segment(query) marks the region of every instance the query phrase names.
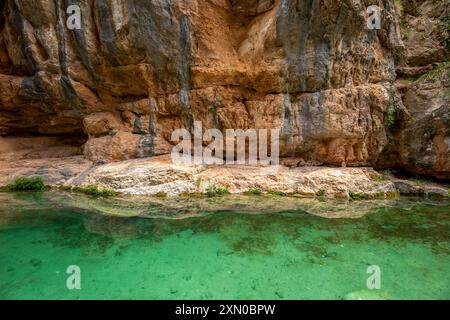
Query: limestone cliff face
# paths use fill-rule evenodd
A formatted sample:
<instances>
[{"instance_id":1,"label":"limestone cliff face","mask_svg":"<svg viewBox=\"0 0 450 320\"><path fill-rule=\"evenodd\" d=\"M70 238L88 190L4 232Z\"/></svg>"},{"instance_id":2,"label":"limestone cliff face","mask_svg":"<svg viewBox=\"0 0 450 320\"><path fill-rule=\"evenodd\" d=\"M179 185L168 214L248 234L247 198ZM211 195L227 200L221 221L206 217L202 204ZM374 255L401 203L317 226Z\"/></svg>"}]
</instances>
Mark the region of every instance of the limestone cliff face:
<instances>
[{"instance_id":1,"label":"limestone cliff face","mask_svg":"<svg viewBox=\"0 0 450 320\"><path fill-rule=\"evenodd\" d=\"M420 1L416 0L402 7L400 22L403 31L402 35L406 50L402 61L398 66L398 78L395 85L401 95L402 101L407 111L407 117L398 120L399 128L392 128L392 142L387 147L391 149L398 148L386 158L388 165L394 157L397 166L401 166L411 171L424 174L430 173L439 178L446 179L450 178L450 48L450 40L449 36L450 24L450 1L446 0L438 1Z\"/></svg>"},{"instance_id":2,"label":"limestone cliff face","mask_svg":"<svg viewBox=\"0 0 450 320\"><path fill-rule=\"evenodd\" d=\"M5 138L31 136L58 136L60 141L82 151L88 159L110 161L164 154L171 150L171 132L181 127L190 128L195 120L202 121L205 128L256 128L281 128L281 154L290 165L325 164L356 166L397 167L442 178L450 178L449 155L450 144L449 119L448 69L434 64L448 61L448 1L405 1L402 7L390 0L169 0L6 0L1 4L0 31L0 132ZM373 4L383 5L381 30L368 30L366 8ZM80 31L66 28L67 7L76 3L81 9L82 25ZM406 83L400 79L423 74L434 69L438 77Z\"/></svg>"}]
</instances>

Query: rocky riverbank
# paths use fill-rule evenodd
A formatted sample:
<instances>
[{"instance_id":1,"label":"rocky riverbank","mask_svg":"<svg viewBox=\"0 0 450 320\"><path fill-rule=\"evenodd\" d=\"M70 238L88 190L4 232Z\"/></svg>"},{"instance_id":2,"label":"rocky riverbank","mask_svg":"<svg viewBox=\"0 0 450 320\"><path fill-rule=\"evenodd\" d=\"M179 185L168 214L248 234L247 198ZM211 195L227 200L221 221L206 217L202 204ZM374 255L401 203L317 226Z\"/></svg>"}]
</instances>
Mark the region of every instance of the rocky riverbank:
<instances>
[{"instance_id":1,"label":"rocky riverbank","mask_svg":"<svg viewBox=\"0 0 450 320\"><path fill-rule=\"evenodd\" d=\"M17 177L41 176L47 185L69 189L92 185L128 195L175 197L185 194L226 193L266 193L353 199L389 198L399 194L448 197L448 189L433 183L403 180L381 172L392 168L442 181L450 180L450 94L449 6L443 1L422 0L412 1L383 0L377 3L381 13L379 29L368 28L368 1L254 1L204 0L182 1L85 1L79 6L82 23L77 31L66 27L66 2L16 0L0 3L0 185L6 185ZM223 134L228 130L275 130L280 133L279 148L283 166L276 168L254 167L173 165L167 155L174 149L173 133L181 128L193 130L196 122L202 123L201 130L213 129Z\"/></svg>"},{"instance_id":2,"label":"rocky riverbank","mask_svg":"<svg viewBox=\"0 0 450 320\"><path fill-rule=\"evenodd\" d=\"M225 193L236 194L261 194L288 195L308 197L343 198L352 199L378 199L391 198L400 194L447 198L448 190L446 186L424 181L415 181L398 179L388 174L380 173L369 167L357 168L345 167L293 167L281 166L275 167L253 166L218 166L173 164L168 156L129 160L104 164L95 164L78 155L72 157L41 159L27 159L14 162L9 161L0 163L3 174L0 178L0 185L6 185L19 176L41 176L46 184L67 190L76 187L94 186L113 190L120 194L127 195L156 196L161 198L204 194L216 190L221 190Z\"/></svg>"}]
</instances>

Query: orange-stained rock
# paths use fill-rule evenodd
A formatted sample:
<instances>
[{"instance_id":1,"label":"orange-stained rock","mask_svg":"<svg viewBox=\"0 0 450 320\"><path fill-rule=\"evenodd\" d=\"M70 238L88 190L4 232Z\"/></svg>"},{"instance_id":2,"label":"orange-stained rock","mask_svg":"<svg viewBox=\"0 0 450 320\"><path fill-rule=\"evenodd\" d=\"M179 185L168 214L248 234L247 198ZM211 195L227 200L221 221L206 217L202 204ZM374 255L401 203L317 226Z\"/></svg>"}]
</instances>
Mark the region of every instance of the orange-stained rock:
<instances>
[{"instance_id":1,"label":"orange-stained rock","mask_svg":"<svg viewBox=\"0 0 450 320\"><path fill-rule=\"evenodd\" d=\"M119 161L138 157L137 156L137 147L139 143L140 136L127 132L116 132L118 133L97 138L90 138L86 143L84 147L84 155L89 159L93 161L102 161L106 162L111 160L114 161Z\"/></svg>"},{"instance_id":2,"label":"orange-stained rock","mask_svg":"<svg viewBox=\"0 0 450 320\"><path fill-rule=\"evenodd\" d=\"M374 3L361 0L344 1L254 0L212 0L170 1L107 0L81 1L82 30L69 30L66 26L66 2L46 0L6 0L0 6L0 136L54 136L63 139L74 136L85 143L84 156L95 161L117 161L169 153L172 147L171 134L175 129L191 127L194 121L202 121L204 129L281 129L281 156L294 159L295 165L320 165L396 167L449 179L448 146L448 81L442 78L405 84L399 78L432 73L449 59L447 19L449 9L443 1L417 0L399 8L394 0L382 0L377 3L383 8L381 30L367 29L367 5Z\"/></svg>"},{"instance_id":3,"label":"orange-stained rock","mask_svg":"<svg viewBox=\"0 0 450 320\"><path fill-rule=\"evenodd\" d=\"M90 136L96 137L101 136L108 134L113 134L119 130L121 126L120 120L117 119L113 114L105 112L100 113L94 113L89 115L84 118L83 122L83 126L86 133Z\"/></svg>"}]
</instances>

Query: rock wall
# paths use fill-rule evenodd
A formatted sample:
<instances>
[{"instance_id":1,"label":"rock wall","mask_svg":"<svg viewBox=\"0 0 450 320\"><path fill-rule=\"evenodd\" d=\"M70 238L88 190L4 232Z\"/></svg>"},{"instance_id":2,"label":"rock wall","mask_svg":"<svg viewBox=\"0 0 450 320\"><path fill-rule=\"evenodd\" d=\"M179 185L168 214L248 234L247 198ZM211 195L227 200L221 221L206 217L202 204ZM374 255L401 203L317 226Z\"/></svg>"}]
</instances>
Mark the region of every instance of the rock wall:
<instances>
[{"instance_id":1,"label":"rock wall","mask_svg":"<svg viewBox=\"0 0 450 320\"><path fill-rule=\"evenodd\" d=\"M180 127L191 128L194 120L202 121L204 127L221 129L276 128L281 129L281 154L290 166L327 164L352 166L401 167L413 172L449 178L449 118L448 71L439 72L449 57L448 30L442 27L448 17L448 1L337 0L6 0L0 6L0 133L5 139L35 136L55 136L68 141L78 141L86 157L95 161L114 161L165 154L172 149L171 133ZM381 30L368 30L366 7L374 4L382 5ZM74 3L81 8L81 30L68 30L66 8ZM400 79L431 72L440 74L430 80L406 83Z\"/></svg>"},{"instance_id":2,"label":"rock wall","mask_svg":"<svg viewBox=\"0 0 450 320\"><path fill-rule=\"evenodd\" d=\"M401 16L400 23L403 30L403 40L406 48L404 57L397 67L398 78L395 84L407 111L407 115L399 116L397 130L391 130L393 143L388 144L389 149L398 148L385 157L387 161L384 165L400 167L420 174L431 175L443 179L450 179L450 53L450 1L446 0L438 1L424 1L414 0L400 8Z\"/></svg>"}]
</instances>

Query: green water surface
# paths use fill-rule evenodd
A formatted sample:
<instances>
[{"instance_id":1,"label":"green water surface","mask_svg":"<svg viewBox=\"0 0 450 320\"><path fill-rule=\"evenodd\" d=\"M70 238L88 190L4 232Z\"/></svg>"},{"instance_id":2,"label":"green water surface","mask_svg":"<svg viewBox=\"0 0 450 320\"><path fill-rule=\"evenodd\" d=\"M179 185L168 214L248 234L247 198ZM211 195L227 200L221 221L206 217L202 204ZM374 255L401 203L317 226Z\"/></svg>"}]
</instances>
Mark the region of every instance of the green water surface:
<instances>
[{"instance_id":1,"label":"green water surface","mask_svg":"<svg viewBox=\"0 0 450 320\"><path fill-rule=\"evenodd\" d=\"M86 197L49 192L44 194L0 194L0 299L327 299L366 298L407 299L450 299L450 203L418 200L379 201L371 204L360 218L350 214L331 218L326 216L327 210L334 213L338 205L332 202L310 202L300 199L282 212L241 212L237 209L214 210L215 203L210 203L207 211L194 200L189 200L189 208L201 208L196 211L184 212L171 216L171 211L159 202L157 207L142 200L121 204L126 215L106 213L98 208L114 207L114 200L95 206L87 201L98 201ZM67 267L75 264L81 269L81 290L70 290L66 287ZM367 267L377 265L381 270L381 290L367 290ZM362 211L360 202L344 203L346 213ZM261 206L267 205L258 196L247 198L247 206L253 202ZM134 210L139 213L137 217L129 214ZM180 207L188 207L180 199Z\"/></svg>"}]
</instances>

